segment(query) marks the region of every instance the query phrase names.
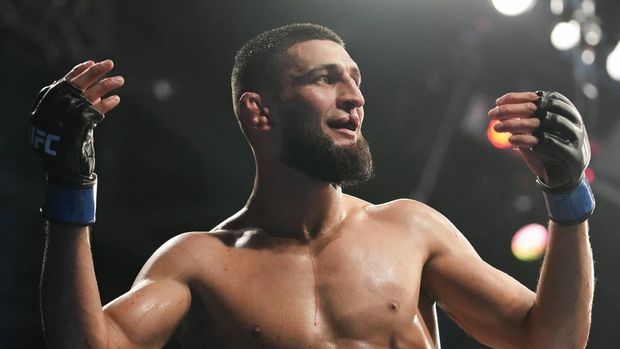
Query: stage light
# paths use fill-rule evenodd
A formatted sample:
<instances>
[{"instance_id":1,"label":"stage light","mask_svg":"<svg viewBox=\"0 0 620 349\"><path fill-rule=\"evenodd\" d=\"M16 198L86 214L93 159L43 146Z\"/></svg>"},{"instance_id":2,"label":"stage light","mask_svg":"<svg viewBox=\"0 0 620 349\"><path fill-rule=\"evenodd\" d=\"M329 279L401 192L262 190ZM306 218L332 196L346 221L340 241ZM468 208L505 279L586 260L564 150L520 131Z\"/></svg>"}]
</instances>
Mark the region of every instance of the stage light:
<instances>
[{"instance_id":1,"label":"stage light","mask_svg":"<svg viewBox=\"0 0 620 349\"><path fill-rule=\"evenodd\" d=\"M496 10L502 14L508 16L517 16L522 14L530 10L535 4L535 0L492 0L492 3Z\"/></svg>"},{"instance_id":2,"label":"stage light","mask_svg":"<svg viewBox=\"0 0 620 349\"><path fill-rule=\"evenodd\" d=\"M571 20L567 22L560 22L556 24L551 33L551 41L554 47L559 50L568 50L574 47L579 43L580 39L580 24L575 20Z\"/></svg>"},{"instance_id":3,"label":"stage light","mask_svg":"<svg viewBox=\"0 0 620 349\"><path fill-rule=\"evenodd\" d=\"M593 84L589 82L585 82L582 86L582 92L586 97L590 99L594 99L598 98L598 88Z\"/></svg>"},{"instance_id":4,"label":"stage light","mask_svg":"<svg viewBox=\"0 0 620 349\"><path fill-rule=\"evenodd\" d=\"M620 40L613 50L608 56L606 62L606 68L609 76L615 80L620 81Z\"/></svg>"},{"instance_id":5,"label":"stage light","mask_svg":"<svg viewBox=\"0 0 620 349\"><path fill-rule=\"evenodd\" d=\"M153 83L152 90L157 99L161 101L165 101L170 99L174 92L173 88L170 82L166 79L158 79Z\"/></svg>"},{"instance_id":6,"label":"stage light","mask_svg":"<svg viewBox=\"0 0 620 349\"><path fill-rule=\"evenodd\" d=\"M590 184L594 182L596 178L596 174L594 170L592 168L588 167L587 169L586 167L585 174L586 178Z\"/></svg>"},{"instance_id":7,"label":"stage light","mask_svg":"<svg viewBox=\"0 0 620 349\"><path fill-rule=\"evenodd\" d=\"M584 25L584 40L588 45L592 46L596 46L600 43L602 36L602 31L600 26L596 23L588 23Z\"/></svg>"},{"instance_id":8,"label":"stage light","mask_svg":"<svg viewBox=\"0 0 620 349\"><path fill-rule=\"evenodd\" d=\"M503 149L512 147L508 140L511 134L507 132L502 132L502 133L495 131L494 126L500 121L496 120L491 120L486 131L487 137L493 146L500 149Z\"/></svg>"},{"instance_id":9,"label":"stage light","mask_svg":"<svg viewBox=\"0 0 620 349\"><path fill-rule=\"evenodd\" d=\"M547 244L548 236L547 229L543 226L537 223L533 223L525 226L518 230L513 236L511 244L511 249L514 256L521 261L532 261L540 258L544 254Z\"/></svg>"},{"instance_id":10,"label":"stage light","mask_svg":"<svg viewBox=\"0 0 620 349\"><path fill-rule=\"evenodd\" d=\"M550 3L550 9L553 14L557 16L558 16L562 14L564 10L564 1L562 0L551 0Z\"/></svg>"},{"instance_id":11,"label":"stage light","mask_svg":"<svg viewBox=\"0 0 620 349\"><path fill-rule=\"evenodd\" d=\"M581 60L584 64L589 65L593 64L596 58L596 54L595 54L594 50L590 49L591 48L587 48L583 50L581 56Z\"/></svg>"}]
</instances>

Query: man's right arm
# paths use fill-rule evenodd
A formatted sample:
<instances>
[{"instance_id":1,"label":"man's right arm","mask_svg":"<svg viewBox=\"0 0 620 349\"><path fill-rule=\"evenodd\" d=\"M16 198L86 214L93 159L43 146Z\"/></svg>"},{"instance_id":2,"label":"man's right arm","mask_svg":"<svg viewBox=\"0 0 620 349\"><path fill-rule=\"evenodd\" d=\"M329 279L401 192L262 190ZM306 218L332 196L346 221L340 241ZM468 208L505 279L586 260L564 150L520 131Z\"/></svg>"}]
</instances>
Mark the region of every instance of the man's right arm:
<instances>
[{"instance_id":1,"label":"man's right arm","mask_svg":"<svg viewBox=\"0 0 620 349\"><path fill-rule=\"evenodd\" d=\"M38 96L29 119L31 145L42 161L47 175L47 191L42 210L43 216L48 222L47 240L41 284L41 298L43 325L49 347L74 348L154 348L163 346L189 308L190 294L185 275L192 272L182 254L175 253L174 242L164 245L150 260L129 292L102 308L91 255L88 226L95 222L97 176L94 172L95 156L93 141L93 129L104 119L104 114L117 106L120 101L119 96L105 96L122 86L125 80L120 76L103 78L114 66L110 59L98 63L88 61L76 66L62 79L43 89Z\"/></svg>"},{"instance_id":2,"label":"man's right arm","mask_svg":"<svg viewBox=\"0 0 620 349\"><path fill-rule=\"evenodd\" d=\"M49 225L41 285L41 300L44 329L48 346L54 348L160 348L164 346L187 311L191 302L190 292L182 273L171 273L175 270L187 271L183 258L171 248L171 244L163 246L147 264L131 290L102 308L91 253L88 228L49 223Z\"/></svg>"}]
</instances>

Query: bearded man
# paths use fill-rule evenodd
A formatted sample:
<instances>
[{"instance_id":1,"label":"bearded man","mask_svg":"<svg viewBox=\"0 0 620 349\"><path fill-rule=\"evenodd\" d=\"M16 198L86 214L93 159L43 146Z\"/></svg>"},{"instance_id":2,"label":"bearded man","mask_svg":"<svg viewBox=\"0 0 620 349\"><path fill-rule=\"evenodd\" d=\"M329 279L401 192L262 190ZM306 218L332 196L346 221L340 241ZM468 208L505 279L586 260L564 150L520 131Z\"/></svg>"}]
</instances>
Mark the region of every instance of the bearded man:
<instances>
[{"instance_id":1,"label":"bearded man","mask_svg":"<svg viewBox=\"0 0 620 349\"><path fill-rule=\"evenodd\" d=\"M420 202L404 199L376 205L343 193L342 186L362 182L372 176L372 157L361 132L365 115L360 70L345 49L343 40L328 28L311 24L293 24L262 33L245 44L237 54L231 78L234 112L255 156L256 170L254 188L245 206L209 232L189 232L176 236L159 248L143 267L130 291L101 307L89 244L89 226L95 222L94 126L121 101L118 96L105 97L125 83L120 76L103 78L113 67L112 61L84 62L41 92L31 116L32 144L44 163L48 176L48 190L42 213L49 222L41 288L44 327L49 347L130 348L162 348L175 333L181 345L190 348L438 348L440 344L435 309L436 303L473 337L488 346L502 348L582 348L586 343L589 331L593 284L592 260L586 224L595 204L583 172L590 156L581 116L565 97L555 92L514 92L500 97L489 115L501 121L495 129L512 134L510 142L520 150L544 192L548 208L550 242L536 293L483 261L460 232L444 216Z\"/></svg>"}]
</instances>

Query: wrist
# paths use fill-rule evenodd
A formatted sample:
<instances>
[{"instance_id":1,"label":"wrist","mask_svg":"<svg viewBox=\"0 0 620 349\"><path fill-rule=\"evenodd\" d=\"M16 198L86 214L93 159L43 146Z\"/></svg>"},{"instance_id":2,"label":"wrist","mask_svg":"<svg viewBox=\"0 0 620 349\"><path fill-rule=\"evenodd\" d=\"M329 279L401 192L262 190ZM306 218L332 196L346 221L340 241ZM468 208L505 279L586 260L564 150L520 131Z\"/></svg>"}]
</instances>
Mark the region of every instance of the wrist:
<instances>
[{"instance_id":1,"label":"wrist","mask_svg":"<svg viewBox=\"0 0 620 349\"><path fill-rule=\"evenodd\" d=\"M585 175L578 183L570 189L561 190L549 188L537 178L537 185L541 188L546 205L548 217L557 224L562 225L572 225L580 223L588 219L593 213L595 206L595 199Z\"/></svg>"},{"instance_id":2,"label":"wrist","mask_svg":"<svg viewBox=\"0 0 620 349\"><path fill-rule=\"evenodd\" d=\"M86 226L94 223L96 216L96 205L97 185L96 180L91 187L82 187L82 188L59 184L52 183L48 183L46 195L41 211L44 218L52 222L67 224L78 226Z\"/></svg>"}]
</instances>

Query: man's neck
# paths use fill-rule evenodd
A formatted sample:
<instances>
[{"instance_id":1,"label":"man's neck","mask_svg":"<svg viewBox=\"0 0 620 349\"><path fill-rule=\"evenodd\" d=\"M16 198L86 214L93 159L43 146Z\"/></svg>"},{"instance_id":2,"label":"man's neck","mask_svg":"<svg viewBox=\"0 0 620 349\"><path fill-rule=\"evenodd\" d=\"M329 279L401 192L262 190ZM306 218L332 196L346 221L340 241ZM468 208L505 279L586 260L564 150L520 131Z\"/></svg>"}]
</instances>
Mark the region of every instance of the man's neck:
<instances>
[{"instance_id":1,"label":"man's neck","mask_svg":"<svg viewBox=\"0 0 620 349\"><path fill-rule=\"evenodd\" d=\"M254 189L247 203L243 214L245 223L253 224L274 236L309 240L328 233L346 217L346 211L341 188L330 184L312 179L289 168L263 169L257 171L255 180Z\"/></svg>"}]
</instances>

